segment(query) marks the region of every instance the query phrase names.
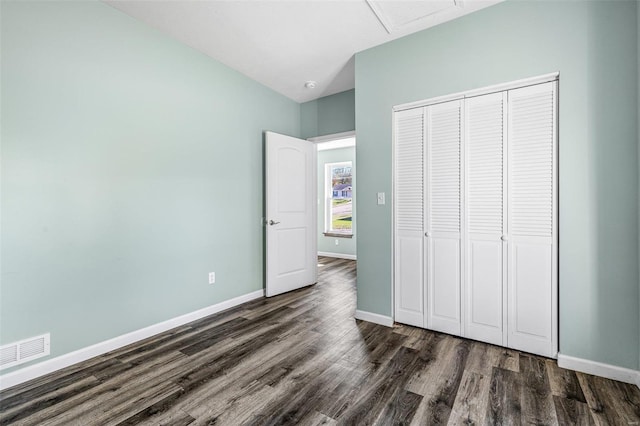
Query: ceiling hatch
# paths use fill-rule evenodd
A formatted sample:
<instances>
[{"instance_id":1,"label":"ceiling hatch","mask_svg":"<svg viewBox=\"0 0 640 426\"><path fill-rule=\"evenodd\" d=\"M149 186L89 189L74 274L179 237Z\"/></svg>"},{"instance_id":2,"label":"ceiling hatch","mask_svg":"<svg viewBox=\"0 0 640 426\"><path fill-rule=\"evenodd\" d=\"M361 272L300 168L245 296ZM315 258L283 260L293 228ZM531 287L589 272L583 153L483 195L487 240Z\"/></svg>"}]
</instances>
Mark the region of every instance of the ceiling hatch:
<instances>
[{"instance_id":1,"label":"ceiling hatch","mask_svg":"<svg viewBox=\"0 0 640 426\"><path fill-rule=\"evenodd\" d=\"M462 7L462 0L410 0L406 1L390 0L366 0L370 7L376 15L381 23L389 34L399 31L421 21L429 19L439 15L458 10Z\"/></svg>"}]
</instances>

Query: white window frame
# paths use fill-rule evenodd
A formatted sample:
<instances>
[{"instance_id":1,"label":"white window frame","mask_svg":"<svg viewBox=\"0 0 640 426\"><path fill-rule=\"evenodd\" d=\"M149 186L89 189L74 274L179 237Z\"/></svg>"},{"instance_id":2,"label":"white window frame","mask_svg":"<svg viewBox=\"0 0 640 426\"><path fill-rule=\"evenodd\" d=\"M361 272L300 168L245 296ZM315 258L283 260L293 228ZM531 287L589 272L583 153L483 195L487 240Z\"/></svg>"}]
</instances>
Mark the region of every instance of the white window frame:
<instances>
[{"instance_id":1,"label":"white window frame","mask_svg":"<svg viewBox=\"0 0 640 426\"><path fill-rule=\"evenodd\" d=\"M350 167L352 171L352 190L351 199L353 203L353 161L343 161L345 162L326 163L324 176L325 188L324 194L325 204L325 220L324 233L327 234L342 236L353 236L353 222L352 223L352 228L347 231L341 230L332 230L332 201L333 197L332 174L333 176L332 170L337 167ZM353 214L353 204L352 206L352 216ZM353 221L353 215L351 220Z\"/></svg>"}]
</instances>

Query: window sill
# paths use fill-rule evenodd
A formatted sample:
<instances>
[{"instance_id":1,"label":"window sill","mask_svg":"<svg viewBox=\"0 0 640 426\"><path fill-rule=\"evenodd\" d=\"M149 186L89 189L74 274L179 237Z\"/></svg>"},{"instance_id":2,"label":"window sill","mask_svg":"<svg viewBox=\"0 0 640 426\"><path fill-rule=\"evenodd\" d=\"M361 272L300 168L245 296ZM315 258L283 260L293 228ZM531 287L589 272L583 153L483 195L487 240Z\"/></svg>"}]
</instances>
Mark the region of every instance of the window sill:
<instances>
[{"instance_id":1,"label":"window sill","mask_svg":"<svg viewBox=\"0 0 640 426\"><path fill-rule=\"evenodd\" d=\"M353 234L342 233L330 232L325 232L322 234L326 237L348 238L352 238L353 236Z\"/></svg>"}]
</instances>

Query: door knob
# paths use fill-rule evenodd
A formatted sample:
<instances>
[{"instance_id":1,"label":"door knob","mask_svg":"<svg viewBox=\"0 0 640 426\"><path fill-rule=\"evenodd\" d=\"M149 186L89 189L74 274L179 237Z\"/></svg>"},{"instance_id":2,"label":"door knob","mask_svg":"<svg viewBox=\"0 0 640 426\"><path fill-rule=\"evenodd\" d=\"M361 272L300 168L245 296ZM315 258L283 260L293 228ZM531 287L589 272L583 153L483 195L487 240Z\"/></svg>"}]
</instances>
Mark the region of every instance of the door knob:
<instances>
[{"instance_id":1,"label":"door knob","mask_svg":"<svg viewBox=\"0 0 640 426\"><path fill-rule=\"evenodd\" d=\"M430 237L431 236L430 232L426 231L428 232L425 232L425 237Z\"/></svg>"},{"instance_id":2,"label":"door knob","mask_svg":"<svg viewBox=\"0 0 640 426\"><path fill-rule=\"evenodd\" d=\"M502 241L508 241L508 239L507 235L502 235L501 238Z\"/></svg>"},{"instance_id":3,"label":"door knob","mask_svg":"<svg viewBox=\"0 0 640 426\"><path fill-rule=\"evenodd\" d=\"M269 220L268 224L272 226L280 223L281 222L270 220Z\"/></svg>"}]
</instances>

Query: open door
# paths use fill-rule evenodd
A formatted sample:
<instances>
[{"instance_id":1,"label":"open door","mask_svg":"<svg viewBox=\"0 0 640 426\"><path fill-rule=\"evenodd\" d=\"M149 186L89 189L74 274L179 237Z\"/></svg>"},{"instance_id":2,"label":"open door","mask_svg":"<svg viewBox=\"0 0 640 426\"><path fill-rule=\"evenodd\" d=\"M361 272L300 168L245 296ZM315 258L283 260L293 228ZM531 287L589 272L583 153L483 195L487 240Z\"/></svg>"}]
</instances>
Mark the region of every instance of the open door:
<instances>
[{"instance_id":1,"label":"open door","mask_svg":"<svg viewBox=\"0 0 640 426\"><path fill-rule=\"evenodd\" d=\"M266 156L265 160L266 176L266 297L272 296L300 288L315 283L317 279L317 235L316 216L317 204L316 187L317 175L316 146L311 142L271 132L266 132Z\"/></svg>"}]
</instances>

